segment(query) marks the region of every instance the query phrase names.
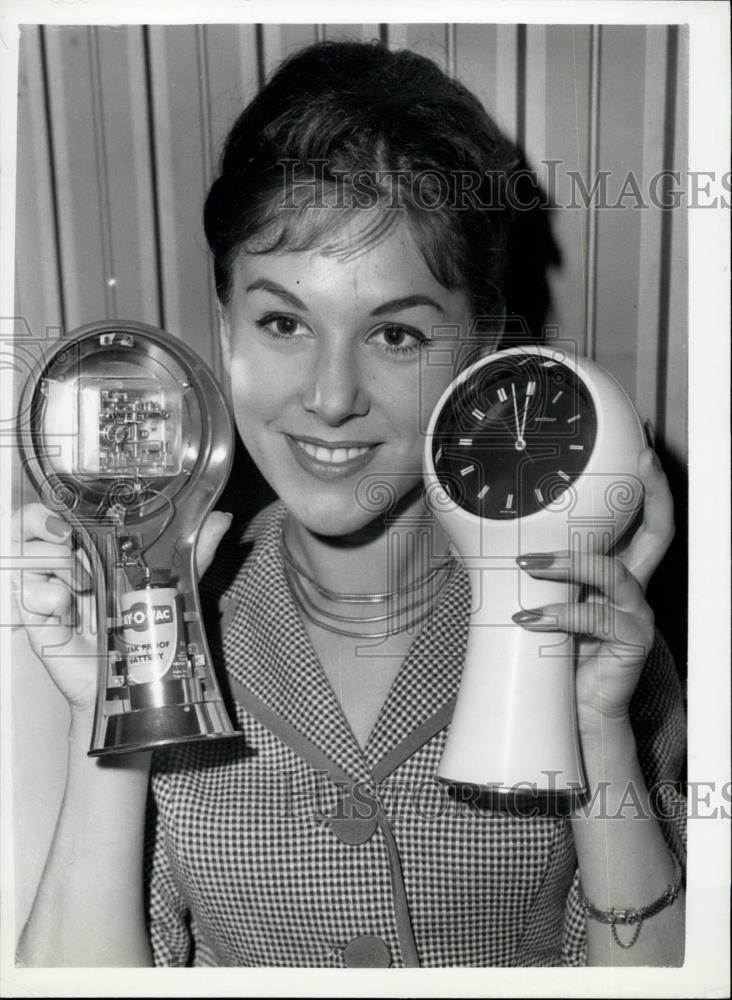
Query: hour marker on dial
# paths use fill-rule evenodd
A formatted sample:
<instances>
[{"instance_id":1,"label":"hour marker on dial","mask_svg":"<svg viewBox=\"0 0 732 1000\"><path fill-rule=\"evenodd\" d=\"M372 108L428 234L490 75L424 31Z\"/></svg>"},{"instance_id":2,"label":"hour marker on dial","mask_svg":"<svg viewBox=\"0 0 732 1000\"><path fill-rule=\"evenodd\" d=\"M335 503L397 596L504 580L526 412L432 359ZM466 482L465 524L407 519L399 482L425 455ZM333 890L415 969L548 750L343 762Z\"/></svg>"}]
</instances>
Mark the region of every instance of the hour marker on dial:
<instances>
[{"instance_id":1,"label":"hour marker on dial","mask_svg":"<svg viewBox=\"0 0 732 1000\"><path fill-rule=\"evenodd\" d=\"M568 446L570 450L574 450L579 451L584 450L584 445L572 444Z\"/></svg>"},{"instance_id":2,"label":"hour marker on dial","mask_svg":"<svg viewBox=\"0 0 732 1000\"><path fill-rule=\"evenodd\" d=\"M543 497L540 489L537 487L534 491L535 496L539 503L543 503Z\"/></svg>"},{"instance_id":3,"label":"hour marker on dial","mask_svg":"<svg viewBox=\"0 0 732 1000\"><path fill-rule=\"evenodd\" d=\"M507 401L508 397L507 393L503 387L500 387L497 392L498 399L501 403Z\"/></svg>"},{"instance_id":4,"label":"hour marker on dial","mask_svg":"<svg viewBox=\"0 0 732 1000\"><path fill-rule=\"evenodd\" d=\"M473 464L470 465L460 470L462 476L466 476L474 471L475 467Z\"/></svg>"},{"instance_id":5,"label":"hour marker on dial","mask_svg":"<svg viewBox=\"0 0 732 1000\"><path fill-rule=\"evenodd\" d=\"M526 388L526 393L529 397L535 393L536 385L536 381L528 381Z\"/></svg>"},{"instance_id":6,"label":"hour marker on dial","mask_svg":"<svg viewBox=\"0 0 732 1000\"><path fill-rule=\"evenodd\" d=\"M563 471L562 470L558 470L557 475L562 479L565 481L569 482L570 481L570 477Z\"/></svg>"},{"instance_id":7,"label":"hour marker on dial","mask_svg":"<svg viewBox=\"0 0 732 1000\"><path fill-rule=\"evenodd\" d=\"M483 498L486 494L490 488L488 485L484 485L478 493L478 495L477 493L478 499L483 499Z\"/></svg>"},{"instance_id":8,"label":"hour marker on dial","mask_svg":"<svg viewBox=\"0 0 732 1000\"><path fill-rule=\"evenodd\" d=\"M552 399L550 403L555 404L563 394L563 390L560 390Z\"/></svg>"},{"instance_id":9,"label":"hour marker on dial","mask_svg":"<svg viewBox=\"0 0 732 1000\"><path fill-rule=\"evenodd\" d=\"M471 446L473 442L473 438L462 438L460 439L459 440L459 445L462 446Z\"/></svg>"},{"instance_id":10,"label":"hour marker on dial","mask_svg":"<svg viewBox=\"0 0 732 1000\"><path fill-rule=\"evenodd\" d=\"M575 414L575 415L569 418L568 418L566 422L570 424L580 419L581 414Z\"/></svg>"},{"instance_id":11,"label":"hour marker on dial","mask_svg":"<svg viewBox=\"0 0 732 1000\"><path fill-rule=\"evenodd\" d=\"M511 492L507 496L505 506L508 509L512 508L513 504L514 496Z\"/></svg>"},{"instance_id":12,"label":"hour marker on dial","mask_svg":"<svg viewBox=\"0 0 732 1000\"><path fill-rule=\"evenodd\" d=\"M479 420L483 420L485 417L485 413L475 407L471 412L471 414L475 419Z\"/></svg>"},{"instance_id":13,"label":"hour marker on dial","mask_svg":"<svg viewBox=\"0 0 732 1000\"><path fill-rule=\"evenodd\" d=\"M438 449L437 454L436 452L435 460L438 461L441 459L443 453L443 449L441 445Z\"/></svg>"}]
</instances>

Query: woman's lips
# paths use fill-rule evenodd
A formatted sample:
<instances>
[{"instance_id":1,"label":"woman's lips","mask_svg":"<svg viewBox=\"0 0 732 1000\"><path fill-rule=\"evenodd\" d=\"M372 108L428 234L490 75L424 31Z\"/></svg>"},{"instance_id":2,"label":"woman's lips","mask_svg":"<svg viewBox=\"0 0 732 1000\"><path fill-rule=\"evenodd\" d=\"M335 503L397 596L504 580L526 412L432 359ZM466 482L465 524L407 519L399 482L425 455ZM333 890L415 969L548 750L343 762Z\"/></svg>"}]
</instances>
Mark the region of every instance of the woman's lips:
<instances>
[{"instance_id":1,"label":"woman's lips","mask_svg":"<svg viewBox=\"0 0 732 1000\"><path fill-rule=\"evenodd\" d=\"M328 480L347 476L361 470L372 460L379 444L358 444L351 442L336 447L317 444L311 440L295 438L285 434L288 445L298 464L306 471L323 480Z\"/></svg>"}]
</instances>

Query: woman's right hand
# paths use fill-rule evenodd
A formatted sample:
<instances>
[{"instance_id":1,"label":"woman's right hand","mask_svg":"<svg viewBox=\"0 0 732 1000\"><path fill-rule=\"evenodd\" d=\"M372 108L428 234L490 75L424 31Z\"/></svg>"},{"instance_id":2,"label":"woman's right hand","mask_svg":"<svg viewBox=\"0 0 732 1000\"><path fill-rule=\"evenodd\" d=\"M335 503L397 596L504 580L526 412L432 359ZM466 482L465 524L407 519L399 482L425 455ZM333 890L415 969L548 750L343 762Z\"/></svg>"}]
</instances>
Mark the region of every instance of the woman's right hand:
<instances>
[{"instance_id":1,"label":"woman's right hand","mask_svg":"<svg viewBox=\"0 0 732 1000\"><path fill-rule=\"evenodd\" d=\"M12 538L16 556L32 558L35 565L14 574L13 585L18 621L25 629L34 652L41 659L54 682L74 710L91 711L95 706L98 656L98 640L96 628L96 600L85 554L72 549L70 525L55 513L39 503L31 503L16 511L12 519ZM223 536L231 525L231 514L215 511L209 514L200 531L196 551L196 564L199 577L206 571Z\"/></svg>"},{"instance_id":2,"label":"woman's right hand","mask_svg":"<svg viewBox=\"0 0 732 1000\"><path fill-rule=\"evenodd\" d=\"M98 646L96 627L96 606L92 580L84 553L72 549L71 526L54 512L39 503L31 503L15 511L12 520L12 537L15 556L34 561L34 565L15 572L12 581L18 623L25 627L31 647L44 664L51 678L75 711L85 712L93 710L96 697Z\"/></svg>"}]
</instances>

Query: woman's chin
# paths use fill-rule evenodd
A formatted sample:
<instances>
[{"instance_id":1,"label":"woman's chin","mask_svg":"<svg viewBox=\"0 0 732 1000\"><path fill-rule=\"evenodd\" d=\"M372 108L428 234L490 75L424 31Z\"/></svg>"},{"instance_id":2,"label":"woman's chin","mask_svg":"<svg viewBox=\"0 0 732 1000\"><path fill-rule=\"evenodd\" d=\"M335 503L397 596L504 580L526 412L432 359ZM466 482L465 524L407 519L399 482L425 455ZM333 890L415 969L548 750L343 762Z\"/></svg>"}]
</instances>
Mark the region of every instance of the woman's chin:
<instances>
[{"instance_id":1,"label":"woman's chin","mask_svg":"<svg viewBox=\"0 0 732 1000\"><path fill-rule=\"evenodd\" d=\"M350 505L332 504L322 501L314 505L306 505L297 500L293 503L288 503L287 497L282 497L285 505L293 518L310 532L327 537L337 537L349 535L359 532L385 513L387 508L382 511L366 511L353 500Z\"/></svg>"},{"instance_id":2,"label":"woman's chin","mask_svg":"<svg viewBox=\"0 0 732 1000\"><path fill-rule=\"evenodd\" d=\"M295 496L280 495L291 516L312 533L333 538L359 534L368 535L374 530L382 531L385 516L394 517L406 506L411 506L421 495L421 479L407 494L399 496L384 484L375 483L372 489L363 495L329 496L327 490L314 497L308 497L302 494Z\"/></svg>"}]
</instances>

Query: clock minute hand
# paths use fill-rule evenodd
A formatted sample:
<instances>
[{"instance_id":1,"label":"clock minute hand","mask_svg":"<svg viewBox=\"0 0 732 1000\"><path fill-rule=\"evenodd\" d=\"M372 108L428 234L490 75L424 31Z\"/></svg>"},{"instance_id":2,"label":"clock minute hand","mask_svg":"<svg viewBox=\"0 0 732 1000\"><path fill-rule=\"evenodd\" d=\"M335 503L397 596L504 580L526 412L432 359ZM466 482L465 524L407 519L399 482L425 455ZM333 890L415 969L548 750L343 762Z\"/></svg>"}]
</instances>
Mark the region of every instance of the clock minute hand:
<instances>
[{"instance_id":1,"label":"clock minute hand","mask_svg":"<svg viewBox=\"0 0 732 1000\"><path fill-rule=\"evenodd\" d=\"M516 397L515 385L513 382L511 386L513 402L513 406L515 418L515 423L517 439L516 444L521 440L521 433L519 425L519 421L517 404Z\"/></svg>"}]
</instances>

